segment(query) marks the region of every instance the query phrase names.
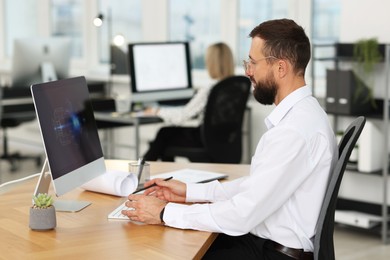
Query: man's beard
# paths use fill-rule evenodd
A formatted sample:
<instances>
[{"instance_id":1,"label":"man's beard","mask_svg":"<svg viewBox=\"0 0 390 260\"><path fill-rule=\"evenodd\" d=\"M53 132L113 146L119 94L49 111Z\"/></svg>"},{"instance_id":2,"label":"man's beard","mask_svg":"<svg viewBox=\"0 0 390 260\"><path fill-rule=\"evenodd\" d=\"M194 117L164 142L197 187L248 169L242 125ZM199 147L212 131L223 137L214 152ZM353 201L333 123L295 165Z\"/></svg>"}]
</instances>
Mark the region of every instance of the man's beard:
<instances>
[{"instance_id":1,"label":"man's beard","mask_svg":"<svg viewBox=\"0 0 390 260\"><path fill-rule=\"evenodd\" d=\"M252 77L252 82L255 82L253 92L254 98L260 103L264 105L271 105L274 103L277 92L278 86L277 88L277 84L271 74L268 74L266 79L263 81L258 81L256 82Z\"/></svg>"}]
</instances>

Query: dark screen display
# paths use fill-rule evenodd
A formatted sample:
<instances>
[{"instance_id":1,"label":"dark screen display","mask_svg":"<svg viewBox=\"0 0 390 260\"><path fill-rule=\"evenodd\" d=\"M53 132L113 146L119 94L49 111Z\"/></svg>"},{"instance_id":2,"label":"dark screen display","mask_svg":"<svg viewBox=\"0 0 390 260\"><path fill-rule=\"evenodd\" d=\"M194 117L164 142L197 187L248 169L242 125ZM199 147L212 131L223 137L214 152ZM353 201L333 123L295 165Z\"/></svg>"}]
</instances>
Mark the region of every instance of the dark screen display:
<instances>
[{"instance_id":1,"label":"dark screen display","mask_svg":"<svg viewBox=\"0 0 390 260\"><path fill-rule=\"evenodd\" d=\"M45 148L53 178L53 180L65 174L81 167L103 156L92 107L89 97L88 87L84 77L79 77L56 81L34 85L31 87Z\"/></svg>"}]
</instances>

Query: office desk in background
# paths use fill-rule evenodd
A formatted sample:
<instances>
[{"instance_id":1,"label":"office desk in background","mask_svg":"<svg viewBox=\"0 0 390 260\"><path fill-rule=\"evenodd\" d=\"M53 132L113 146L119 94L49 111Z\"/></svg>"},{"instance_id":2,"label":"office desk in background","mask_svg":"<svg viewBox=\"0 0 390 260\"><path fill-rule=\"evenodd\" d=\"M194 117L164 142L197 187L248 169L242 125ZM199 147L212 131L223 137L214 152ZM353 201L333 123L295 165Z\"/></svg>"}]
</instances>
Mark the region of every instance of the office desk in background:
<instances>
[{"instance_id":1,"label":"office desk in background","mask_svg":"<svg viewBox=\"0 0 390 260\"><path fill-rule=\"evenodd\" d=\"M85 191L79 188L58 199L74 199L92 201L91 205L77 213L57 212L57 228L53 230L44 232L33 231L29 229L29 208L31 204L31 197L38 179L37 177L11 187L0 195L0 258L5 259L132 259L200 259L218 234L213 233L178 229L157 225L147 225L135 223L130 221L108 220L106 215L126 199L113 196ZM151 175L186 168L205 170L229 174L229 180L249 174L249 165L186 163L151 162ZM106 162L108 169L127 170L127 160L109 160Z\"/></svg>"},{"instance_id":2,"label":"office desk in background","mask_svg":"<svg viewBox=\"0 0 390 260\"><path fill-rule=\"evenodd\" d=\"M35 119L36 115L34 106L31 94L30 86L16 87L4 87L0 86L1 97L0 102L1 110L0 118L6 119L11 118L31 118L30 120ZM105 95L105 82L88 81L88 87L91 97L100 97Z\"/></svg>"},{"instance_id":3,"label":"office desk in background","mask_svg":"<svg viewBox=\"0 0 390 260\"><path fill-rule=\"evenodd\" d=\"M160 123L164 121L160 117L140 117L132 116L131 112L120 113L114 112L94 112L94 117L97 122L103 122L122 123L134 127L135 134L134 135L133 144L128 145L135 150L135 158L140 158L140 125ZM110 149L109 154L112 155L113 153L113 149L112 144L114 139L111 132L107 138L110 143Z\"/></svg>"},{"instance_id":4,"label":"office desk in background","mask_svg":"<svg viewBox=\"0 0 390 260\"><path fill-rule=\"evenodd\" d=\"M134 145L128 145L135 150L135 158L140 158L140 129L139 131L141 125L161 123L164 121L160 117L154 116L140 117L136 116L132 116L131 112L118 113L116 112L96 112L95 110L94 115L96 121L119 123L127 124L129 126L134 126L134 130L135 132L133 141ZM250 163L251 159L252 149L252 134L251 130L252 126L252 110L250 106L246 106L246 129L244 129L243 134L246 135L247 151L247 163ZM114 140L112 134L107 137L109 142L113 142L111 141ZM113 148L111 145L110 148L109 155L113 154Z\"/></svg>"}]
</instances>

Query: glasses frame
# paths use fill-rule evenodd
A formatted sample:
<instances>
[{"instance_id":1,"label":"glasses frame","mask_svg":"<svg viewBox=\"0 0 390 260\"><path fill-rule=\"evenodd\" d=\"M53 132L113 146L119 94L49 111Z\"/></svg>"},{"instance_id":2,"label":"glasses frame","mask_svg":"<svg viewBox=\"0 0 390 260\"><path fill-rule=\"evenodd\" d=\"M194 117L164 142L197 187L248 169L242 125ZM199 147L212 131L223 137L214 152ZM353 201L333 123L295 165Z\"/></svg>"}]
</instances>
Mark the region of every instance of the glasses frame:
<instances>
[{"instance_id":1,"label":"glasses frame","mask_svg":"<svg viewBox=\"0 0 390 260\"><path fill-rule=\"evenodd\" d=\"M266 60L271 58L274 59L278 59L277 57L273 56L266 56L268 57L264 57L257 60L253 60L249 58L249 59L241 61L243 62L244 71L247 72L251 69L251 67L256 65L259 61Z\"/></svg>"}]
</instances>

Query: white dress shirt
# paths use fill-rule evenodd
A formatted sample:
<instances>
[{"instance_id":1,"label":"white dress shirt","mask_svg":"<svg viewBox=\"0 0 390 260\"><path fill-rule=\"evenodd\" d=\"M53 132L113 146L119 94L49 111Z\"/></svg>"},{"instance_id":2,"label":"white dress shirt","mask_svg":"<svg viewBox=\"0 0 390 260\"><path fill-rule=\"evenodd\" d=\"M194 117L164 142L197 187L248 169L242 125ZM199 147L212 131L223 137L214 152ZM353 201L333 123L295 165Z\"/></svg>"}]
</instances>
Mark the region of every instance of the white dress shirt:
<instances>
[{"instance_id":1,"label":"white dress shirt","mask_svg":"<svg viewBox=\"0 0 390 260\"><path fill-rule=\"evenodd\" d=\"M249 232L257 236L270 239L291 248L302 248L306 251L313 251L313 238L316 232L315 228L330 173L337 159L338 152L335 137L326 114L312 95L309 87L303 86L286 97L282 101L265 120L268 129L259 142L251 163L250 175L231 181L221 183L217 181L205 184L187 184L187 202L213 202L198 204L186 205L175 203L168 203L165 209L164 218L165 224L172 227L207 231L223 233L234 236L242 235Z\"/></svg>"}]
</instances>

